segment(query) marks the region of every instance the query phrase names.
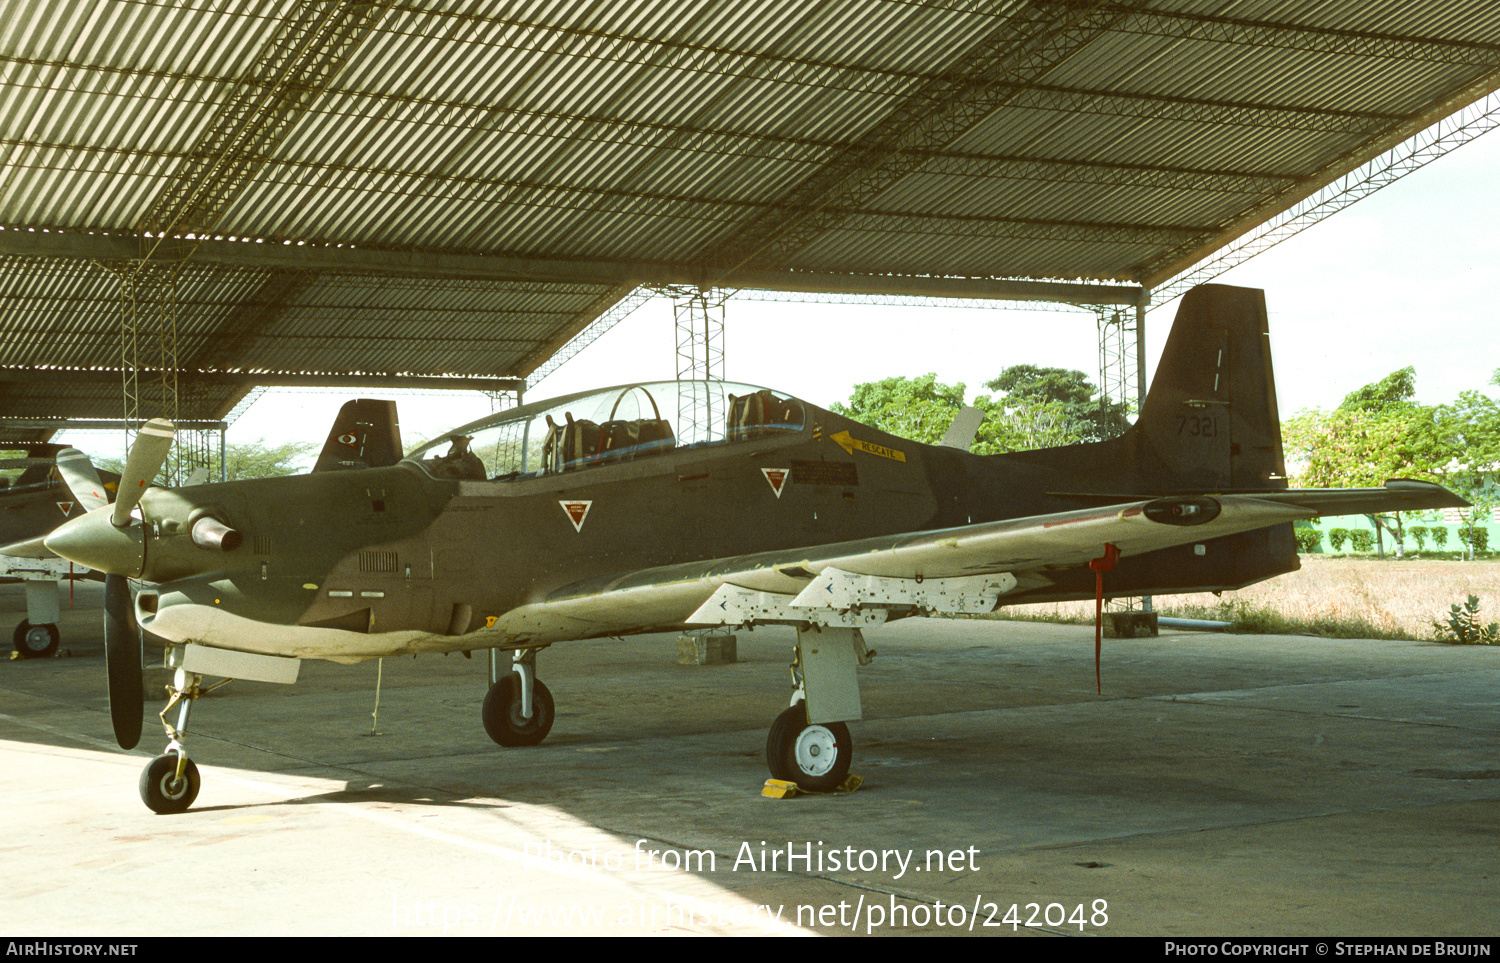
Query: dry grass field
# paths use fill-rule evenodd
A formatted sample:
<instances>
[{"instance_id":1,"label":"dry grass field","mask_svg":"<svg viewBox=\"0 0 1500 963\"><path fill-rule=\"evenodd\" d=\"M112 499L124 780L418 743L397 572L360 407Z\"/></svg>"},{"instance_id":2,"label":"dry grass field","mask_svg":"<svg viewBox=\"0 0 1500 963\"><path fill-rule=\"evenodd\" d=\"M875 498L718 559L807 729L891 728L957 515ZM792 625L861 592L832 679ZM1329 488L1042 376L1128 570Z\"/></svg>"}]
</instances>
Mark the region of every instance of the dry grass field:
<instances>
[{"instance_id":1,"label":"dry grass field","mask_svg":"<svg viewBox=\"0 0 1500 963\"><path fill-rule=\"evenodd\" d=\"M1380 560L1302 555L1302 570L1217 597L1207 593L1157 597L1154 608L1164 616L1234 621L1238 630L1301 633L1346 637L1433 639L1436 633L1431 622L1447 615L1452 605L1464 603L1469 595L1479 596L1482 622L1500 621L1500 561ZM1025 605L1001 610L1000 617L1093 621L1093 602Z\"/></svg>"}]
</instances>

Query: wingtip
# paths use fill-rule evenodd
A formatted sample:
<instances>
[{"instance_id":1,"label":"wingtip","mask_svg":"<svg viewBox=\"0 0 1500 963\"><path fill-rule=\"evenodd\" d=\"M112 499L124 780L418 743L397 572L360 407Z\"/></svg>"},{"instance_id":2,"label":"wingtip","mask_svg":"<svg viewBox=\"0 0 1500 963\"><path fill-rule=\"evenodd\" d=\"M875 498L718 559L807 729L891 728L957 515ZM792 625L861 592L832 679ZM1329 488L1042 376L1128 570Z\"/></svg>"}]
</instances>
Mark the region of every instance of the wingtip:
<instances>
[{"instance_id":1,"label":"wingtip","mask_svg":"<svg viewBox=\"0 0 1500 963\"><path fill-rule=\"evenodd\" d=\"M1437 508L1464 508L1473 507L1471 503L1442 485L1428 481L1414 479L1392 478L1385 481L1383 487L1391 491L1426 496L1433 496L1444 503L1431 506Z\"/></svg>"}]
</instances>

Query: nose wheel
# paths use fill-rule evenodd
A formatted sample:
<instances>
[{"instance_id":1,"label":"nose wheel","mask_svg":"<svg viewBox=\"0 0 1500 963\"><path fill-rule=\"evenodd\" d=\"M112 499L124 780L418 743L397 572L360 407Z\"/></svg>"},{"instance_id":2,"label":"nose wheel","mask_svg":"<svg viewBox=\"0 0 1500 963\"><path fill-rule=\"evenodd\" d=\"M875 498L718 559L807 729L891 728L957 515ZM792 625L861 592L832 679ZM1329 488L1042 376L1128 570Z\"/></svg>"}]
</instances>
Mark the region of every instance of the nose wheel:
<instances>
[{"instance_id":1,"label":"nose wheel","mask_svg":"<svg viewBox=\"0 0 1500 963\"><path fill-rule=\"evenodd\" d=\"M153 759L141 775L139 785L141 797L147 807L158 814L173 814L186 811L196 799L201 785L201 780L195 763L179 752L168 752Z\"/></svg>"},{"instance_id":2,"label":"nose wheel","mask_svg":"<svg viewBox=\"0 0 1500 963\"><path fill-rule=\"evenodd\" d=\"M190 707L197 698L230 680L226 679L206 688L201 687L201 675L178 668L174 671L172 684L168 687L169 699L159 715L168 739L166 751L152 760L142 773L139 782L140 795L146 807L159 814L173 814L187 811L195 801L201 786L201 779L196 765L187 755L184 745ZM167 721L175 707L175 721Z\"/></svg>"}]
</instances>

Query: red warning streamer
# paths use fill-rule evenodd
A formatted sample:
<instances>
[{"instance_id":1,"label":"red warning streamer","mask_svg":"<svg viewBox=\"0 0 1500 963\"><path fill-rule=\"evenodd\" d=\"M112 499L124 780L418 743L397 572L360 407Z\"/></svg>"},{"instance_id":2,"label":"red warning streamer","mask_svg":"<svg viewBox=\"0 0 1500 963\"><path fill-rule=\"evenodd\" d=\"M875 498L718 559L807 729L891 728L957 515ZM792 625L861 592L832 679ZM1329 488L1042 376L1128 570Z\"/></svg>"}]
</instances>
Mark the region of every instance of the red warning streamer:
<instances>
[{"instance_id":1,"label":"red warning streamer","mask_svg":"<svg viewBox=\"0 0 1500 963\"><path fill-rule=\"evenodd\" d=\"M1089 566L1096 574L1096 631L1095 646L1096 668L1096 693L1102 694L1102 683L1100 666L1102 650L1102 621L1103 581L1104 573L1114 570L1119 557L1119 549L1114 544L1106 543L1104 547L1104 555L1090 560Z\"/></svg>"}]
</instances>

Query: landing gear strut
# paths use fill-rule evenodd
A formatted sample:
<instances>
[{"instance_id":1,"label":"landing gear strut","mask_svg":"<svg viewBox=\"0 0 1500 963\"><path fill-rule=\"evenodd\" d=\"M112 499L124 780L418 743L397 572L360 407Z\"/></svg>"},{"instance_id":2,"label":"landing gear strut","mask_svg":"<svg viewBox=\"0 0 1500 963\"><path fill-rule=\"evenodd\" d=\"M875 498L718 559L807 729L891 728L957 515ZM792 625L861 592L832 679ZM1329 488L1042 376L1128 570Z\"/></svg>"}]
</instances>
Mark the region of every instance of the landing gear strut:
<instances>
[{"instance_id":1,"label":"landing gear strut","mask_svg":"<svg viewBox=\"0 0 1500 963\"><path fill-rule=\"evenodd\" d=\"M201 783L196 765L188 758L185 746L189 714L192 703L208 693L237 679L284 684L295 683L301 662L295 658L271 656L214 648L198 644L168 644L165 658L166 667L173 670L172 683L167 687L168 701L159 714L168 742L163 754L153 759L141 776L139 786L143 802L153 811L160 814L179 813L188 809L196 799ZM223 676L211 685L202 686L204 675ZM139 696L141 681L138 673L132 683L134 692ZM131 709L138 715L135 735L139 735L138 716L140 709L138 701ZM132 658L139 661L138 643Z\"/></svg>"},{"instance_id":2,"label":"landing gear strut","mask_svg":"<svg viewBox=\"0 0 1500 963\"><path fill-rule=\"evenodd\" d=\"M186 811L196 799L201 783L197 767L187 755L184 744L191 703L206 692L200 686L202 676L179 667L175 669L167 703L159 715L169 741L164 753L154 758L142 773L139 784L142 800L149 809L159 814L172 814ZM175 706L177 710L175 724L167 720Z\"/></svg>"},{"instance_id":3,"label":"landing gear strut","mask_svg":"<svg viewBox=\"0 0 1500 963\"><path fill-rule=\"evenodd\" d=\"M482 720L487 733L493 741L502 746L513 747L537 745L549 734L555 718L555 708L551 692L535 675L536 648L516 652L509 672L500 677L499 651L492 648L490 660L491 685L482 707Z\"/></svg>"},{"instance_id":4,"label":"landing gear strut","mask_svg":"<svg viewBox=\"0 0 1500 963\"><path fill-rule=\"evenodd\" d=\"M792 705L778 716L769 730L766 747L767 762L772 778L795 782L800 789L813 792L831 792L845 782L852 760L852 738L843 720L858 720L862 714L855 669L873 659L858 628L811 625L800 629L791 672L794 691Z\"/></svg>"}]
</instances>

